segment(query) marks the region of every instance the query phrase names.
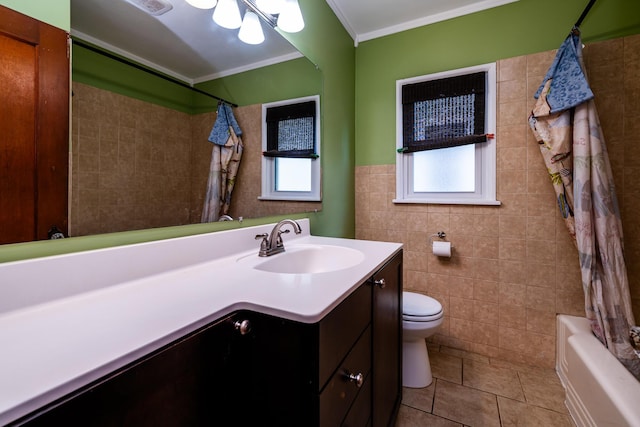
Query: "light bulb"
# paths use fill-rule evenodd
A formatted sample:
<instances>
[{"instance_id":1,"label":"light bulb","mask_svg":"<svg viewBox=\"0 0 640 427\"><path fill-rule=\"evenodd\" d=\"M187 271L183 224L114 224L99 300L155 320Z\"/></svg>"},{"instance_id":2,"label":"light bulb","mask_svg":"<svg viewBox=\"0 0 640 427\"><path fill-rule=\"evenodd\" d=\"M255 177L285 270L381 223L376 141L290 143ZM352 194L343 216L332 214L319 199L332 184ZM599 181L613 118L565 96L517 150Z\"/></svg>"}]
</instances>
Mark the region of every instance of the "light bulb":
<instances>
[{"instance_id":1,"label":"light bulb","mask_svg":"<svg viewBox=\"0 0 640 427\"><path fill-rule=\"evenodd\" d=\"M213 14L212 18L214 22L222 27L229 29L237 29L242 25L242 20L237 2L236 0L220 0Z\"/></svg>"},{"instance_id":2,"label":"light bulb","mask_svg":"<svg viewBox=\"0 0 640 427\"><path fill-rule=\"evenodd\" d=\"M259 9L264 12L273 15L278 14L281 12L284 5L284 0L256 0L256 4Z\"/></svg>"},{"instance_id":3,"label":"light bulb","mask_svg":"<svg viewBox=\"0 0 640 427\"><path fill-rule=\"evenodd\" d=\"M304 20L297 0L285 0L283 8L278 16L277 25L282 31L293 33L301 31L304 27Z\"/></svg>"},{"instance_id":4,"label":"light bulb","mask_svg":"<svg viewBox=\"0 0 640 427\"><path fill-rule=\"evenodd\" d=\"M211 9L216 6L217 2L217 0L185 0L192 6L201 9Z\"/></svg>"},{"instance_id":5,"label":"light bulb","mask_svg":"<svg viewBox=\"0 0 640 427\"><path fill-rule=\"evenodd\" d=\"M260 22L259 18L254 12L247 10L244 17L243 21L238 34L239 39L245 43L254 45L261 44L265 39Z\"/></svg>"}]
</instances>

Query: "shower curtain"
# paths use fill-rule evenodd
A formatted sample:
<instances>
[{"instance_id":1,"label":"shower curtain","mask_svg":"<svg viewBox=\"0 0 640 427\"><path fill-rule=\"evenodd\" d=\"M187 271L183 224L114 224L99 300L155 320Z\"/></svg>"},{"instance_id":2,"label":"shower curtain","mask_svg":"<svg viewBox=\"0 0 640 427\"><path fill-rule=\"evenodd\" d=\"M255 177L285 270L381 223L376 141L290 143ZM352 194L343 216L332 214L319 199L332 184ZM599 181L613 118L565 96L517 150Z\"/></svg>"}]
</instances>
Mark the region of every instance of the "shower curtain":
<instances>
[{"instance_id":1,"label":"shower curtain","mask_svg":"<svg viewBox=\"0 0 640 427\"><path fill-rule=\"evenodd\" d=\"M554 61L535 96L537 100L529 119L529 123L538 143L556 193L558 206L578 250L585 301L585 313L591 324L592 331L605 346L640 380L640 359L633 349L630 339L630 328L635 325L631 304L624 254L622 226L609 159L595 106L582 61L582 45L577 27L559 48Z\"/></svg>"},{"instance_id":2,"label":"shower curtain","mask_svg":"<svg viewBox=\"0 0 640 427\"><path fill-rule=\"evenodd\" d=\"M237 122L230 106L224 103L219 103L217 113L217 117L208 139L213 144L210 168L206 194L201 218L201 222L211 222L216 221L223 215L227 215L230 207L231 197L235 184L236 177L243 151L242 132Z\"/></svg>"}]
</instances>

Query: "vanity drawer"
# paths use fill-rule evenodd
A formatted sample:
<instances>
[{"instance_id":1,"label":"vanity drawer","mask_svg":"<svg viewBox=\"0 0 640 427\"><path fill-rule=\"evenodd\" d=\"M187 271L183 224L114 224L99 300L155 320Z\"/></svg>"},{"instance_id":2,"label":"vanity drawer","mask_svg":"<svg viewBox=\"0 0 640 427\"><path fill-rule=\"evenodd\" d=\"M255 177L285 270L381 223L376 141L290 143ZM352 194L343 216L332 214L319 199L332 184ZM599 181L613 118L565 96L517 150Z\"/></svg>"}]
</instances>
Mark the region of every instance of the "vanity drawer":
<instances>
[{"instance_id":1,"label":"vanity drawer","mask_svg":"<svg viewBox=\"0 0 640 427\"><path fill-rule=\"evenodd\" d=\"M354 343L371 321L371 286L363 284L321 321L319 327L319 361L318 386L320 390L334 372Z\"/></svg>"},{"instance_id":2,"label":"vanity drawer","mask_svg":"<svg viewBox=\"0 0 640 427\"><path fill-rule=\"evenodd\" d=\"M353 402L360 393L365 392L369 392L369 397L364 396L366 400L370 401L370 388L365 386L368 382L371 365L371 359L370 355L371 347L371 328L367 328L342 363L335 372L320 395L320 427L334 427L341 424ZM358 387L355 381L349 380L349 374L357 375L361 374L364 380L363 387Z\"/></svg>"},{"instance_id":3,"label":"vanity drawer","mask_svg":"<svg viewBox=\"0 0 640 427\"><path fill-rule=\"evenodd\" d=\"M367 427L371 425L372 403L372 392L371 388L372 380L372 375L368 375L362 388L355 400L341 426L344 427Z\"/></svg>"}]
</instances>

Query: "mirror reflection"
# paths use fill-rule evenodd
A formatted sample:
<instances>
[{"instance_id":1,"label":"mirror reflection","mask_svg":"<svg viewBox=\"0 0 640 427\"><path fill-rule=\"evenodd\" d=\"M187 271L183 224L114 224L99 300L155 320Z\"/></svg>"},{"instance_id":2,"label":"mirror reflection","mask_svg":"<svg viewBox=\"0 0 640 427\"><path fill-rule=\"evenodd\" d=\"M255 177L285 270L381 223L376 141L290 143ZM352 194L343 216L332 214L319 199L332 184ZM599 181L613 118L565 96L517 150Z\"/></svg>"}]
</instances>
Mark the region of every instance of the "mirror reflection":
<instances>
[{"instance_id":1,"label":"mirror reflection","mask_svg":"<svg viewBox=\"0 0 640 427\"><path fill-rule=\"evenodd\" d=\"M139 70L130 70L81 47L74 46L73 61L72 103L69 235L74 236L199 223L201 219L211 164L213 145L208 139L217 117L217 101L166 82L159 83ZM196 87L240 105L232 110L240 128L243 150L227 215L223 219L253 218L262 216L319 210L322 202L296 202L259 200L261 189L262 123L261 103L322 93L322 74L311 62L297 54L295 58L233 74L202 80ZM202 56L192 51L200 46L195 44L187 51L194 56L200 73L207 68ZM75 6L88 2L72 0L72 28L86 28L73 19L83 15L73 12ZM284 39L271 28L263 24L267 39L279 38L280 44ZM185 1L172 1L175 9L182 8ZM233 35L228 42L243 44ZM246 54L246 47L236 49L239 55ZM160 31L163 27L154 22L154 31ZM214 70L227 69L218 62ZM124 34L118 33L118 38L132 40ZM154 34L155 39L162 40L162 34ZM108 3L127 3L121 0ZM91 38L93 44L99 39Z\"/></svg>"}]
</instances>

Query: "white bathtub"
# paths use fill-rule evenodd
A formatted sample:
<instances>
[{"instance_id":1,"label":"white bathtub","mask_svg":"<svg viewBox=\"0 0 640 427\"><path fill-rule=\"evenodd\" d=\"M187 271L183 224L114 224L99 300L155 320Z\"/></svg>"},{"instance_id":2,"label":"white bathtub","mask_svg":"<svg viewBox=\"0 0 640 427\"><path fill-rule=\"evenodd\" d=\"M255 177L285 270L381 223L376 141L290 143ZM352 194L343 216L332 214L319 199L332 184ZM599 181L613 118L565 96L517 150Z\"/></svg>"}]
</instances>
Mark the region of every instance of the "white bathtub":
<instances>
[{"instance_id":1,"label":"white bathtub","mask_svg":"<svg viewBox=\"0 0 640 427\"><path fill-rule=\"evenodd\" d=\"M623 426L640 427L640 383L598 340L592 333L587 318L564 315L557 315L558 330L556 369L566 392L566 405L574 421L578 427L586 426L593 427Z\"/></svg>"}]
</instances>

